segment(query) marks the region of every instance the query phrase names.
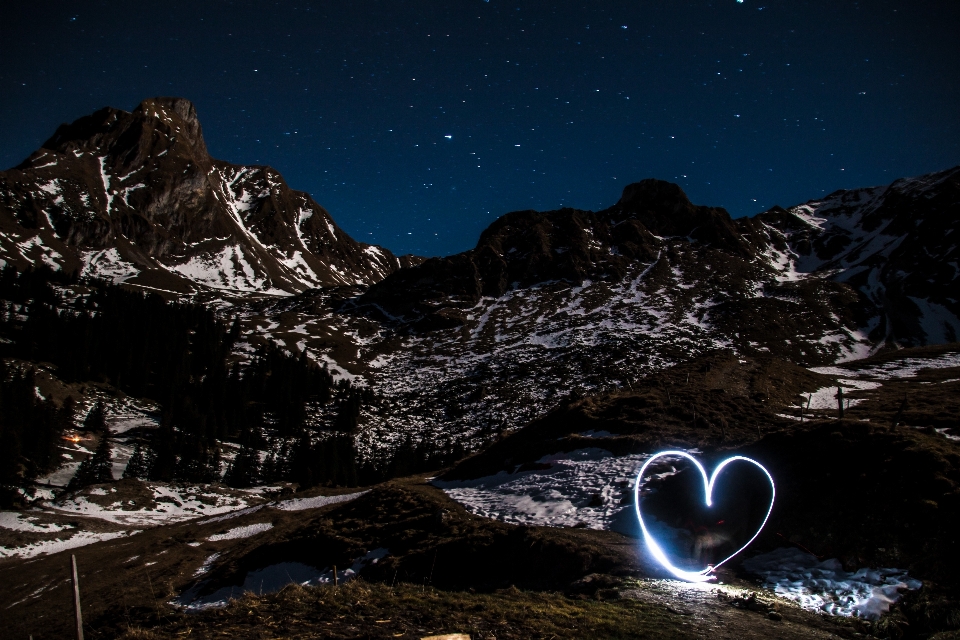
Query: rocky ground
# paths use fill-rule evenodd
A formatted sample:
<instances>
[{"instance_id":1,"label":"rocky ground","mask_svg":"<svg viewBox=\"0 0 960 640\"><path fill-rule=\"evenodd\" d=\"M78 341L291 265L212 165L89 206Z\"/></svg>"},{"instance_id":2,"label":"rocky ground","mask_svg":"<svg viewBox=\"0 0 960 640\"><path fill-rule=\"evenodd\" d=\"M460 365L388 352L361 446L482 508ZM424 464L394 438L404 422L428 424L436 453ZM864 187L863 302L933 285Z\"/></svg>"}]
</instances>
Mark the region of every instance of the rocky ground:
<instances>
[{"instance_id":1,"label":"rocky ground","mask_svg":"<svg viewBox=\"0 0 960 640\"><path fill-rule=\"evenodd\" d=\"M811 614L731 575L722 577L723 585L694 588L669 580L651 580L638 558L635 541L610 532L514 526L474 516L420 478L388 483L346 503L292 512L271 506L229 518L215 518L149 530L122 541L103 542L74 550L78 560L87 637L248 637L415 638L438 633L467 632L478 638L621 637L699 637L708 632L757 638L774 632L784 637L850 637L873 628L868 623ZM69 633L72 617L68 553L3 563L1 594L11 603L1 614L11 637L61 637ZM199 599L268 566L293 571L296 563L324 568L310 587L290 586L273 595L256 596L257 589L224 607L188 611L178 606L185 592ZM385 547L389 554L360 570L361 578L350 582L350 574L338 568L338 586L332 585L332 568L352 566L374 549Z\"/></svg>"},{"instance_id":2,"label":"rocky ground","mask_svg":"<svg viewBox=\"0 0 960 640\"><path fill-rule=\"evenodd\" d=\"M66 567L71 552L79 558L87 637L420 637L459 630L476 638L647 637L955 637L960 627L955 524L960 493L960 378L957 246L952 240L960 194L960 168L847 192L733 221L722 208L693 205L677 185L653 179L627 185L619 202L601 211L514 212L502 216L483 232L474 250L443 258L399 257L347 237L323 208L267 167L241 167L208 157L194 106L182 99L152 99L130 113L107 108L62 128L22 165L0 174L0 260L21 270L41 264L208 306L241 331L230 360L242 363L267 342L303 354L369 391L354 434L361 462L384 459L406 442L479 453L450 468L365 488L293 494L292 485L249 490L119 480L135 437L157 427L160 406L96 381L65 384L49 362L18 362L37 369L37 394L59 406L70 395L83 410L104 402L113 445L113 481L76 492L63 491L81 459L97 448L97 436L66 432L61 466L29 487L26 510L0 513L0 624L13 637L53 638L69 634L72 618ZM638 466L666 447L687 451L709 465L736 453L761 461L776 479L777 497L767 525L748 551L719 569L716 583L699 589L668 580L639 544L631 496ZM680 495L692 472L671 466L640 485L641 492ZM310 406L309 427L329 423L329 408ZM23 322L31 307L4 301L7 316ZM67 300L78 294L67 285L56 291ZM226 461L238 447L220 442ZM864 614L869 620L822 614Z\"/></svg>"},{"instance_id":3,"label":"rocky ground","mask_svg":"<svg viewBox=\"0 0 960 640\"><path fill-rule=\"evenodd\" d=\"M960 626L955 546L960 447L956 438L958 351L950 346L890 353L835 369L808 370L771 358L743 358L722 350L638 381L629 389L570 401L556 411L433 479L416 476L358 490L248 494L244 502L199 517L185 509L218 489L178 487L166 505L178 513L167 524L122 522L123 508L109 515L117 497L154 495L159 488L135 480L96 488L41 510L18 513L15 521L31 531L5 531L13 546L17 535L56 540L59 527L93 528L91 522L118 537L59 552L54 548L0 560L0 594L7 603L0 618L13 637L61 637L69 632L72 616L68 576L69 554L78 555L87 637L247 637L418 638L441 633L469 633L473 638L688 637L954 637ZM617 530L615 514L632 511L630 483L616 484L610 464L634 460L663 446L694 450L707 462L738 452L762 461L777 479L777 501L766 527L748 551L718 570L717 581L700 586L678 583L651 563L637 538ZM839 579L880 567L896 567L904 583L888 612L874 621L811 612L813 599L832 597L829 591L786 589L780 576L755 568L771 553L795 553ZM491 477L554 481L556 494L529 492L542 506L568 499L579 522L547 522L549 510L479 513L477 504L451 488ZM600 482L598 491L567 494L564 454L586 449L608 452L584 462L583 482ZM841 420L835 398L837 384L846 389L845 412ZM81 504L100 504L101 513L82 514ZM657 482L666 493L680 473Z\"/></svg>"}]
</instances>

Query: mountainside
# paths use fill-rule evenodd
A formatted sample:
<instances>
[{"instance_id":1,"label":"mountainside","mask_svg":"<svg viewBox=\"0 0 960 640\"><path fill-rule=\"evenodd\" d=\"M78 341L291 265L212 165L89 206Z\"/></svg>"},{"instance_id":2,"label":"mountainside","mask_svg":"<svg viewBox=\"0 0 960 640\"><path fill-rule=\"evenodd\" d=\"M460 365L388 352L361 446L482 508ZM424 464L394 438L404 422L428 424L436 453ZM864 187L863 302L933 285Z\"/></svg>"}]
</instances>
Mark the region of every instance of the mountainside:
<instances>
[{"instance_id":1,"label":"mountainside","mask_svg":"<svg viewBox=\"0 0 960 640\"><path fill-rule=\"evenodd\" d=\"M785 265L799 273L847 283L863 297L862 304L870 316L870 338L876 342L887 342L907 346L957 341L960 333L960 247L955 234L960 216L960 166L948 170L912 179L901 179L888 186L835 192L823 199L796 206L787 211L777 208L758 216L756 220L779 230L790 250L781 254Z\"/></svg>"},{"instance_id":2,"label":"mountainside","mask_svg":"<svg viewBox=\"0 0 960 640\"><path fill-rule=\"evenodd\" d=\"M305 193L291 190L277 172L267 167L246 167L212 159L208 154L195 109L189 101L175 98L156 98L142 102L131 114L109 107L59 128L51 139L16 168L0 173L0 260L22 267L39 263L148 289L190 294L204 290L220 290L231 294L254 293L288 294L319 286L371 284L405 264L385 249L356 242L336 226L329 214Z\"/></svg>"},{"instance_id":3,"label":"mountainside","mask_svg":"<svg viewBox=\"0 0 960 640\"><path fill-rule=\"evenodd\" d=\"M62 127L37 153L0 176L0 500L0 513L1 625L35 637L62 637L73 622L63 553L76 548L90 637L250 636L401 637L470 630L473 637L705 637L721 627L732 637L926 637L959 629L955 521L960 502L960 343L960 266L955 234L960 212L960 168L733 219L722 208L693 205L678 185L652 179L629 185L610 209L508 212L488 227L470 252L424 260L357 243L337 228L327 212L269 168L235 166L208 157L193 106L181 99L153 99L129 113L107 109ZM640 465L664 449L687 451L710 467L737 453L759 460L776 480L775 499L760 536L719 512L699 524L683 513L697 471L669 458L638 479ZM652 497L653 518L697 547L733 554L710 592L672 583L644 549L633 502Z\"/></svg>"},{"instance_id":4,"label":"mountainside","mask_svg":"<svg viewBox=\"0 0 960 640\"><path fill-rule=\"evenodd\" d=\"M516 212L501 217L483 233L475 249L399 271L344 304L291 299L264 310L267 316L286 319L271 335L284 340L283 325L324 324L326 351L346 370L368 377L379 391L398 401L388 414L368 416L371 427L383 424L371 441L390 440L398 430L415 430L431 425L438 433L475 438L522 426L543 413L568 394L587 394L619 389L648 373L717 348L731 348L743 355L769 354L807 367L858 358L880 349L952 341L960 324L954 311L960 285L954 266L957 247L948 241L957 222L957 169L872 190L871 200L858 191L834 194L826 200L732 221L723 209L693 206L676 185L650 179L627 187L619 203L603 211ZM889 293L906 274L931 280L907 297ZM846 258L828 261L843 243L835 237L851 234Z\"/></svg>"},{"instance_id":5,"label":"mountainside","mask_svg":"<svg viewBox=\"0 0 960 640\"><path fill-rule=\"evenodd\" d=\"M500 297L510 290L559 279L575 283L588 279L614 282L624 278L632 264L654 261L671 240L687 240L674 245L726 260L724 274L770 288L774 282L790 282L796 290L809 292L813 280L847 283L862 299L850 308L869 331L873 343L891 342L907 346L957 341L960 288L960 249L952 237L960 210L960 167L916 179L900 179L890 186L835 192L821 201L811 201L787 210L777 207L752 218L733 219L722 209L692 205L677 185L652 179L628 185L616 206L599 212L564 209L552 212L521 211L504 215L483 232L476 249L447 258L430 259L413 269L402 271L373 287L360 299L406 319L415 318L423 329L461 323L460 308L472 308L483 296ZM717 278L714 274L702 273L703 278Z\"/></svg>"},{"instance_id":6,"label":"mountainside","mask_svg":"<svg viewBox=\"0 0 960 640\"><path fill-rule=\"evenodd\" d=\"M440 259L395 258L387 250L354 242L307 195L293 191L269 168L235 166L209 158L192 104L180 99L153 99L129 113L108 108L64 127L25 163L0 175L0 259L21 266L44 263L135 286L215 299L277 293L222 312L241 321L233 356L247 361L254 347L273 343L326 365L334 376L367 385L381 400L361 409L357 441L365 457L394 449L406 440L457 442L469 450L541 416L568 396L616 391L651 373L719 348L747 356L769 355L806 367L863 357L880 349L954 341L960 331L958 247L952 240L960 209L960 168L896 182L890 186L837 192L823 199L734 220L722 208L693 205L676 184L651 179L628 185L618 203L605 210L518 211L504 215L484 230L475 249Z\"/></svg>"}]
</instances>

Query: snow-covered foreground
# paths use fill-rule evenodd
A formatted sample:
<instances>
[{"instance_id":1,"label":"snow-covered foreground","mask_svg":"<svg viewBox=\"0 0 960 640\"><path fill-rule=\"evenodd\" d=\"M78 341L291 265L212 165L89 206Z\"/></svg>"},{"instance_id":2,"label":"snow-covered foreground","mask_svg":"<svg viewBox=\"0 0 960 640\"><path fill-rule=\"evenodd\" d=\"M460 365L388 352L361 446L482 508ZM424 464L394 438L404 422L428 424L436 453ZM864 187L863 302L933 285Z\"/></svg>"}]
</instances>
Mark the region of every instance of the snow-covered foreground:
<instances>
[{"instance_id":1,"label":"snow-covered foreground","mask_svg":"<svg viewBox=\"0 0 960 640\"><path fill-rule=\"evenodd\" d=\"M246 508L251 502L260 499L256 493L235 491L225 492L212 487L167 485L156 483L144 483L152 493L152 501L142 508L134 509L135 505L121 501L101 500L94 501L83 495L73 497L51 505L54 511L93 517L119 525L134 526L154 526L182 521L205 515L218 515ZM112 489L92 496L110 498Z\"/></svg>"},{"instance_id":2,"label":"snow-covered foreground","mask_svg":"<svg viewBox=\"0 0 960 640\"><path fill-rule=\"evenodd\" d=\"M435 485L475 514L517 524L565 527L577 526L616 531L639 538L639 529L633 505L633 487L638 470L650 454L637 454L618 457L601 448L587 448L543 457L537 462L550 468L512 473L503 472L474 480L452 482L434 481ZM784 548L749 559L743 567L763 578L765 587L809 610L841 616L856 616L875 620L896 601L900 590L920 588L921 583L908 577L906 571L893 568L859 570L853 573L845 572L837 559L821 561L814 556L791 548ZM644 544L638 541L642 553Z\"/></svg>"},{"instance_id":3,"label":"snow-covered foreground","mask_svg":"<svg viewBox=\"0 0 960 640\"><path fill-rule=\"evenodd\" d=\"M860 569L855 572L846 572L837 559L820 560L811 554L794 548L781 548L769 553L753 557L743 563L745 569L762 577L766 588L770 589L780 596L794 601L807 610L848 617L855 616L873 620L877 619L891 607L899 598L901 591L918 589L923 585L920 581L909 578L906 571L894 568Z\"/></svg>"},{"instance_id":4,"label":"snow-covered foreground","mask_svg":"<svg viewBox=\"0 0 960 640\"><path fill-rule=\"evenodd\" d=\"M25 559L44 554L51 554L104 541L137 534L139 530L95 533L97 532L79 531L64 539L45 540L19 547L12 548L0 547L0 558L20 557Z\"/></svg>"},{"instance_id":5,"label":"snow-covered foreground","mask_svg":"<svg viewBox=\"0 0 960 640\"><path fill-rule=\"evenodd\" d=\"M617 457L602 448L588 448L543 457L537 463L551 466L547 469L510 473L504 472L474 480L453 482L435 481L435 485L475 514L517 524L566 527L583 526L594 529L608 529L636 536L637 527L632 505L632 488L637 471L649 454L639 454Z\"/></svg>"}]
</instances>

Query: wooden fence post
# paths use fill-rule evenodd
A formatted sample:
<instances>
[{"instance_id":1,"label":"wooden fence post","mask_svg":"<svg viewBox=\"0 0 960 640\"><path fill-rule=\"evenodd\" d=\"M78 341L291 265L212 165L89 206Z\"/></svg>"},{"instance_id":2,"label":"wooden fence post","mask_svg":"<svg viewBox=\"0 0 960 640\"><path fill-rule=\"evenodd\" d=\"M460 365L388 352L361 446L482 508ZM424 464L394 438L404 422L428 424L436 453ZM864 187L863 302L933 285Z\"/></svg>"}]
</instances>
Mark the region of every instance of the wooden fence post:
<instances>
[{"instance_id":1,"label":"wooden fence post","mask_svg":"<svg viewBox=\"0 0 960 640\"><path fill-rule=\"evenodd\" d=\"M82 625L82 618L79 591L79 584L78 573L75 555L71 555L72 575L75 616L77 640L84 640Z\"/></svg>"}]
</instances>

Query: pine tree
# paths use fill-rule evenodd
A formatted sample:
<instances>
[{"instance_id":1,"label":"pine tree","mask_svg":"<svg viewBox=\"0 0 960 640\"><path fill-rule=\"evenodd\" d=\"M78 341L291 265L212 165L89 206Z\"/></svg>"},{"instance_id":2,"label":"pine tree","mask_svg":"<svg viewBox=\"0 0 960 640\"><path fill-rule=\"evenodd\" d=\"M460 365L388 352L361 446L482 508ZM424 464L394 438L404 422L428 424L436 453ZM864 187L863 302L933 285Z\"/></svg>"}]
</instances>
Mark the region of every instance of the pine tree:
<instances>
[{"instance_id":1,"label":"pine tree","mask_svg":"<svg viewBox=\"0 0 960 640\"><path fill-rule=\"evenodd\" d=\"M272 444L269 448L268 453L261 466L260 473L260 482L267 483L275 482L280 479L280 474L278 468L278 464L277 455Z\"/></svg>"},{"instance_id":2,"label":"pine tree","mask_svg":"<svg viewBox=\"0 0 960 640\"><path fill-rule=\"evenodd\" d=\"M232 462L226 474L224 479L227 484L232 487L242 488L254 486L260 482L261 468L259 451L243 444Z\"/></svg>"},{"instance_id":3,"label":"pine tree","mask_svg":"<svg viewBox=\"0 0 960 640\"><path fill-rule=\"evenodd\" d=\"M110 439L105 433L101 438L97 448L93 455L88 457L82 462L68 485L68 489L73 490L89 485L113 481L110 451Z\"/></svg>"},{"instance_id":4,"label":"pine tree","mask_svg":"<svg viewBox=\"0 0 960 640\"><path fill-rule=\"evenodd\" d=\"M301 490L315 485L315 476L313 468L314 460L314 453L309 434L304 430L290 453L290 479L298 484Z\"/></svg>"},{"instance_id":5,"label":"pine tree","mask_svg":"<svg viewBox=\"0 0 960 640\"><path fill-rule=\"evenodd\" d=\"M148 473L147 477L152 480L169 481L173 479L177 463L176 442L176 435L173 429L162 423L160 428L153 434L150 447Z\"/></svg>"},{"instance_id":6,"label":"pine tree","mask_svg":"<svg viewBox=\"0 0 960 640\"><path fill-rule=\"evenodd\" d=\"M105 412L102 402L97 402L84 419L83 426L83 430L99 433L106 431Z\"/></svg>"},{"instance_id":7,"label":"pine tree","mask_svg":"<svg viewBox=\"0 0 960 640\"><path fill-rule=\"evenodd\" d=\"M207 467L204 482L215 483L221 482L223 473L223 465L221 456L221 452L219 444L215 444L212 451L207 459Z\"/></svg>"},{"instance_id":8,"label":"pine tree","mask_svg":"<svg viewBox=\"0 0 960 640\"><path fill-rule=\"evenodd\" d=\"M138 440L135 445L134 451L129 460L123 473L123 478L129 478L142 479L147 478L150 466L150 462L148 454L144 450Z\"/></svg>"}]
</instances>

